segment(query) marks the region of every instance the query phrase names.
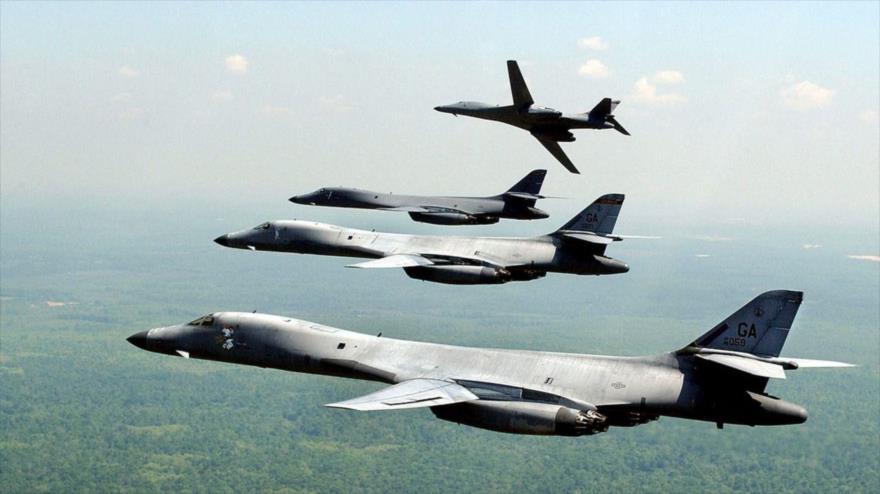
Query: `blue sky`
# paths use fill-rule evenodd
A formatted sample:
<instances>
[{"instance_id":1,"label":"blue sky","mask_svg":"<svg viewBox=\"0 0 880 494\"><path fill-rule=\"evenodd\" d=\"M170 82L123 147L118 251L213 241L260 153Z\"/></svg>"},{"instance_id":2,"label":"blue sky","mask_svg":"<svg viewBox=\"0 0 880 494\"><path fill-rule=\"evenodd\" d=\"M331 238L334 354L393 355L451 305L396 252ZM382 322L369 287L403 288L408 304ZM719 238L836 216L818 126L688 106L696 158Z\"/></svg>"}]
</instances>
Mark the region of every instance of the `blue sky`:
<instances>
[{"instance_id":1,"label":"blue sky","mask_svg":"<svg viewBox=\"0 0 880 494\"><path fill-rule=\"evenodd\" d=\"M629 214L686 223L731 220L748 222L877 228L880 218L880 129L880 8L878 3L384 3L223 3L3 3L0 17L0 190L3 209L74 202L158 204L185 207L194 200L259 208L324 185L346 185L400 192L486 194L501 190L535 167L549 168L546 193L570 198L550 206L551 213L566 218L602 192L627 192ZM529 135L511 127L434 113L433 106L468 99L504 104L509 100L504 60L519 59L536 101L565 111L586 111L604 96L619 98L618 119L634 134L630 139L613 132L580 131L565 148L584 175L570 177Z\"/></svg>"}]
</instances>

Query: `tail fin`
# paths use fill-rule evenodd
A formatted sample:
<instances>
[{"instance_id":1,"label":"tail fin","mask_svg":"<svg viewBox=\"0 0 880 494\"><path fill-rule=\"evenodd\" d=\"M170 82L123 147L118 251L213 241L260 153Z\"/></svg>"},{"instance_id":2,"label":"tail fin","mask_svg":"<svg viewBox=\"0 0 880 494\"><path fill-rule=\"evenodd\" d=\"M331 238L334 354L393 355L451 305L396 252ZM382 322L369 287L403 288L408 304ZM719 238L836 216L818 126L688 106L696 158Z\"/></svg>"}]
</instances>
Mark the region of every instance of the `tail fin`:
<instances>
[{"instance_id":1,"label":"tail fin","mask_svg":"<svg viewBox=\"0 0 880 494\"><path fill-rule=\"evenodd\" d=\"M612 114L615 108L620 104L620 100L613 100L610 98L603 98L589 113L591 117L603 118L607 116Z\"/></svg>"},{"instance_id":2,"label":"tail fin","mask_svg":"<svg viewBox=\"0 0 880 494\"><path fill-rule=\"evenodd\" d=\"M623 194L607 194L600 197L589 206L559 229L568 231L591 232L606 235L612 233L618 216L625 197Z\"/></svg>"},{"instance_id":3,"label":"tail fin","mask_svg":"<svg viewBox=\"0 0 880 494\"><path fill-rule=\"evenodd\" d=\"M507 66L509 79L514 106L518 109L524 108L534 104L534 102L517 63L515 60L507 60Z\"/></svg>"},{"instance_id":4,"label":"tail fin","mask_svg":"<svg viewBox=\"0 0 880 494\"><path fill-rule=\"evenodd\" d=\"M534 170L524 177L509 189L507 192L514 192L530 194L537 196L540 192L544 180L546 175L547 171L542 169Z\"/></svg>"},{"instance_id":5,"label":"tail fin","mask_svg":"<svg viewBox=\"0 0 880 494\"><path fill-rule=\"evenodd\" d=\"M706 348L743 352L766 357L778 357L780 353L803 298L803 292L782 290L763 292L709 331L690 344L691 347Z\"/></svg>"}]
</instances>

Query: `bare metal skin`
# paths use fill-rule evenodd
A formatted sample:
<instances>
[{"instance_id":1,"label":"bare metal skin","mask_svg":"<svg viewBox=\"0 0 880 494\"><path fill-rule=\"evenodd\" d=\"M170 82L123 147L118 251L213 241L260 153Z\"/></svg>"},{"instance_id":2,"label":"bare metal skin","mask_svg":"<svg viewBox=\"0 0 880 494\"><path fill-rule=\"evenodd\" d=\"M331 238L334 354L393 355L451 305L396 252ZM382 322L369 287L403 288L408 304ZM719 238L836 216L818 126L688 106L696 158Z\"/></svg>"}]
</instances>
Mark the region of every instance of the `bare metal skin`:
<instances>
[{"instance_id":1,"label":"bare metal skin","mask_svg":"<svg viewBox=\"0 0 880 494\"><path fill-rule=\"evenodd\" d=\"M527 175L507 191L497 195L485 197L424 196L385 193L341 187L326 187L313 192L292 197L290 201L298 204L320 206L365 209L399 212L407 212L414 221L436 224L453 225L494 224L502 218L524 220L542 219L548 217L547 213L535 207L536 201L545 197L539 194L547 170L534 170Z\"/></svg>"},{"instance_id":2,"label":"bare metal skin","mask_svg":"<svg viewBox=\"0 0 880 494\"><path fill-rule=\"evenodd\" d=\"M501 432L574 436L603 432L610 426L634 426L665 416L743 425L778 425L803 423L808 417L805 409L764 393L769 376L784 378L784 370L802 367L845 366L849 364L778 357L803 295L799 292L779 290L760 295L703 336L679 351L641 357L620 357L464 347L400 340L362 334L300 320L263 314L226 312L212 314L187 324L152 329L132 335L128 340L134 345L153 352L301 372L379 381L393 385L375 393L327 406L360 410L387 410L429 406L438 418Z\"/></svg>"},{"instance_id":3,"label":"bare metal skin","mask_svg":"<svg viewBox=\"0 0 880 494\"><path fill-rule=\"evenodd\" d=\"M366 231L307 221L271 221L253 228L223 235L214 240L219 244L231 248L367 258L375 260L351 265L358 268L403 268L411 278L449 284L494 284L535 279L552 272L586 275L624 274L629 268L625 263L605 256L606 245L623 238L611 234L624 198L623 194L609 194L601 197L556 232L532 238L471 237L411 235Z\"/></svg>"},{"instance_id":4,"label":"bare metal skin","mask_svg":"<svg viewBox=\"0 0 880 494\"><path fill-rule=\"evenodd\" d=\"M580 173L560 147L559 142L574 142L575 138L570 129L614 129L625 135L630 135L614 117L613 112L620 101L605 98L589 112L574 114L563 113L553 109L535 105L516 61L508 60L507 66L513 101L512 105L503 106L469 101L434 107L440 112L502 122L528 131L564 166L572 173Z\"/></svg>"}]
</instances>

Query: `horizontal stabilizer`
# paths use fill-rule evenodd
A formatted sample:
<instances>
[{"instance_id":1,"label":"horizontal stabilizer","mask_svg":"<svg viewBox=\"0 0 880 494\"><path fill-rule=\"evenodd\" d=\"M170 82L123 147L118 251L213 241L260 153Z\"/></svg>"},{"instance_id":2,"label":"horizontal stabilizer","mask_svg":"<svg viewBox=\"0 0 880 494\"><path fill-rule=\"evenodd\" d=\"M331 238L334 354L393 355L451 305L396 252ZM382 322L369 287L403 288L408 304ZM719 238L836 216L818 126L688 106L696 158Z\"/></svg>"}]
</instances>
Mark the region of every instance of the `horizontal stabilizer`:
<instances>
[{"instance_id":1,"label":"horizontal stabilizer","mask_svg":"<svg viewBox=\"0 0 880 494\"><path fill-rule=\"evenodd\" d=\"M534 200L543 199L546 197L538 194L534 194L523 192L507 192L503 194L506 197L525 200Z\"/></svg>"},{"instance_id":2,"label":"horizontal stabilizer","mask_svg":"<svg viewBox=\"0 0 880 494\"><path fill-rule=\"evenodd\" d=\"M781 365L768 362L735 355L723 354L696 354L697 358L713 362L732 369L759 377L785 379L785 372Z\"/></svg>"},{"instance_id":3,"label":"horizontal stabilizer","mask_svg":"<svg viewBox=\"0 0 880 494\"><path fill-rule=\"evenodd\" d=\"M783 357L779 359L795 365L799 368L834 368L855 367L855 365L847 363L834 361L819 360L796 358L790 358Z\"/></svg>"},{"instance_id":4,"label":"horizontal stabilizer","mask_svg":"<svg viewBox=\"0 0 880 494\"><path fill-rule=\"evenodd\" d=\"M434 264L432 261L421 256L413 254L399 254L345 266L353 268L400 268L420 266L426 266Z\"/></svg>"},{"instance_id":5,"label":"horizontal stabilizer","mask_svg":"<svg viewBox=\"0 0 880 494\"><path fill-rule=\"evenodd\" d=\"M566 231L560 231L559 233L562 237L595 244L605 245L613 243L616 239L609 236L603 236L588 232Z\"/></svg>"},{"instance_id":6,"label":"horizontal stabilizer","mask_svg":"<svg viewBox=\"0 0 880 494\"><path fill-rule=\"evenodd\" d=\"M612 235L613 238L622 240L627 239L661 239L664 237L658 236L633 235Z\"/></svg>"},{"instance_id":7,"label":"horizontal stabilizer","mask_svg":"<svg viewBox=\"0 0 880 494\"><path fill-rule=\"evenodd\" d=\"M424 379L420 378L402 382L367 395L349 400L324 405L328 407L349 409L363 411L402 409L437 406L477 400L477 396L464 387L453 382L435 379Z\"/></svg>"}]
</instances>

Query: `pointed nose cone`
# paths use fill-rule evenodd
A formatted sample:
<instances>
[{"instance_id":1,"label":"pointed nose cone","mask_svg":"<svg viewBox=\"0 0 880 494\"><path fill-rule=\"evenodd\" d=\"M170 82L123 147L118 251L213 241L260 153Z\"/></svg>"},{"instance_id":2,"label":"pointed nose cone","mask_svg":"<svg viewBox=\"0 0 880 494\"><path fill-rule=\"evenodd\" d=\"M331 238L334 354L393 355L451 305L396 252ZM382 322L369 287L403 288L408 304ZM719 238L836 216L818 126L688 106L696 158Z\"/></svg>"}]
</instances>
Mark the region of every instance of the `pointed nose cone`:
<instances>
[{"instance_id":1,"label":"pointed nose cone","mask_svg":"<svg viewBox=\"0 0 880 494\"><path fill-rule=\"evenodd\" d=\"M127 339L128 342L142 349L147 349L147 331L142 331L129 336Z\"/></svg>"},{"instance_id":2,"label":"pointed nose cone","mask_svg":"<svg viewBox=\"0 0 880 494\"><path fill-rule=\"evenodd\" d=\"M288 199L290 200L288 201L299 204L304 204L305 202L301 196L294 196Z\"/></svg>"},{"instance_id":3,"label":"pointed nose cone","mask_svg":"<svg viewBox=\"0 0 880 494\"><path fill-rule=\"evenodd\" d=\"M224 234L214 239L214 242L222 246L226 246L227 247L229 246L229 242L228 235Z\"/></svg>"}]
</instances>

